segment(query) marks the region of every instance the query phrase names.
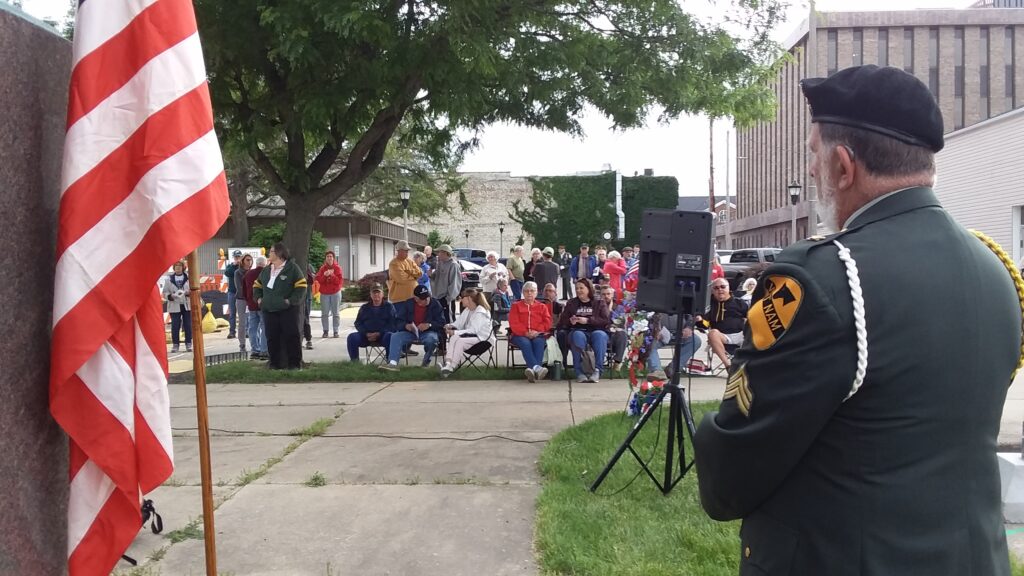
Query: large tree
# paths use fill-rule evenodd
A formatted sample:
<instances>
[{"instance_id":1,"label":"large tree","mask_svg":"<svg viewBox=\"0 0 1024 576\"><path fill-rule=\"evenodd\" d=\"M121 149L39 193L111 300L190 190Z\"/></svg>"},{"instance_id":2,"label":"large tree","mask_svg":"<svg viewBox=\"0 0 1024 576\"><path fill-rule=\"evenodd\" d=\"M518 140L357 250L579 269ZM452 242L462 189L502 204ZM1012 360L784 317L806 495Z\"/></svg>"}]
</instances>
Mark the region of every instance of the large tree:
<instances>
[{"instance_id":1,"label":"large tree","mask_svg":"<svg viewBox=\"0 0 1024 576\"><path fill-rule=\"evenodd\" d=\"M720 26L704 23L684 11L677 0L195 0L200 32L203 38L219 134L228 145L242 147L287 206L285 243L304 261L314 220L323 209L349 195L381 165L390 142L396 137L440 168L465 147L456 137L459 129L477 130L497 121L579 134L579 117L589 104L621 127L643 126L653 109L665 120L689 112L732 117L741 124L770 116L774 105L767 81L773 78L777 50L766 35L780 19L782 0L734 0L728 19L735 35Z\"/></svg>"}]
</instances>

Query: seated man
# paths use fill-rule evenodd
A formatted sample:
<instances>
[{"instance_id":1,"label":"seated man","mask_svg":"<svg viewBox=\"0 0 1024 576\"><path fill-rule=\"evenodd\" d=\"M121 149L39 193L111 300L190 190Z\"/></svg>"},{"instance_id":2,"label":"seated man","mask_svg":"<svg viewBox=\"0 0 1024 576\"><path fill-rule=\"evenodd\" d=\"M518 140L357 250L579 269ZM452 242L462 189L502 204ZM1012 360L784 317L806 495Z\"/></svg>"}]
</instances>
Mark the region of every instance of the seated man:
<instances>
[{"instance_id":1,"label":"seated man","mask_svg":"<svg viewBox=\"0 0 1024 576\"><path fill-rule=\"evenodd\" d=\"M441 304L431 296L430 291L426 286L420 285L415 287L412 298L399 303L395 306L396 312L395 332L391 334L388 349L388 362L380 366L380 370L398 371L398 361L406 347L414 341L418 341L423 345L424 351L423 366L429 366L433 355L438 346L445 319Z\"/></svg>"},{"instance_id":2,"label":"seated man","mask_svg":"<svg viewBox=\"0 0 1024 576\"><path fill-rule=\"evenodd\" d=\"M730 368L731 362L725 350L725 344L739 346L743 344L744 336L743 331L749 306L739 298L732 298L728 282L723 278L717 278L712 283L712 301L707 313L708 317L696 316L697 325L710 329L708 337L712 351L716 354L726 368Z\"/></svg>"},{"instance_id":3,"label":"seated man","mask_svg":"<svg viewBox=\"0 0 1024 576\"><path fill-rule=\"evenodd\" d=\"M387 351L390 339L390 334L393 329L395 320L395 310L394 305L384 299L382 286L378 284L372 287L370 293L371 301L361 306L355 321L356 332L349 334L347 338L348 353L352 362L359 363L359 348L374 345L382 345Z\"/></svg>"},{"instance_id":4,"label":"seated man","mask_svg":"<svg viewBox=\"0 0 1024 576\"><path fill-rule=\"evenodd\" d=\"M672 362L668 370L662 370L661 360L659 356L659 348L670 343L673 334L664 326L665 314L655 314L651 326L653 333L652 342L647 364L648 380L668 380L671 376L671 372L681 366L685 368L688 362L702 345L702 340L699 334L695 333L693 329L694 323L693 317L687 314L679 315L677 320L683 323L680 351L680 357L677 362Z\"/></svg>"},{"instance_id":5,"label":"seated man","mask_svg":"<svg viewBox=\"0 0 1024 576\"><path fill-rule=\"evenodd\" d=\"M613 358L612 370L620 370L623 360L627 343L626 318L623 312L623 305L615 306L615 289L610 285L601 285L598 293L601 299L605 301L612 315L612 319L608 330ZM619 317L614 317L617 312Z\"/></svg>"}]
</instances>

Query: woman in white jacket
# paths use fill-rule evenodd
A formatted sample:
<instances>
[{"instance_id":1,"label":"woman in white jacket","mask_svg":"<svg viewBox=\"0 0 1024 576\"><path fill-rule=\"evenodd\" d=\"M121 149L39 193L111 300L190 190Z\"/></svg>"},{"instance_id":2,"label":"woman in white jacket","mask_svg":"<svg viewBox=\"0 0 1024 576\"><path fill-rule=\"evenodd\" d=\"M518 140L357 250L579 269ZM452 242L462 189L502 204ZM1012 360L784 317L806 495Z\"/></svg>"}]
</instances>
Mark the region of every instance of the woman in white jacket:
<instances>
[{"instance_id":1,"label":"woman in white jacket","mask_svg":"<svg viewBox=\"0 0 1024 576\"><path fill-rule=\"evenodd\" d=\"M493 328L488 304L482 292L477 289L469 288L461 291L460 300L463 308L456 322L445 326L448 339L444 364L441 370L442 376L446 377L454 371L456 365L461 363L464 359L466 350L476 344L483 341L489 341L494 345L492 332Z\"/></svg>"}]
</instances>

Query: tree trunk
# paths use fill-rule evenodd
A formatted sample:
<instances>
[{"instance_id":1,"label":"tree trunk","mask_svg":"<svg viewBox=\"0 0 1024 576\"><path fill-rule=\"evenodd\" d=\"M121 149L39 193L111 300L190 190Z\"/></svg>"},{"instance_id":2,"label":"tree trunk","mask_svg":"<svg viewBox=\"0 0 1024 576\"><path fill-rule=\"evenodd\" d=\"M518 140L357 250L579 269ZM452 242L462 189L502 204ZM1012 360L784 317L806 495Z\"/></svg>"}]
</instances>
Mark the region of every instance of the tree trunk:
<instances>
[{"instance_id":1,"label":"tree trunk","mask_svg":"<svg viewBox=\"0 0 1024 576\"><path fill-rule=\"evenodd\" d=\"M309 257L310 240L317 216L313 200L298 194L294 194L287 197L286 208L284 243L291 253L292 257L299 266L301 270L305 272Z\"/></svg>"},{"instance_id":2,"label":"tree trunk","mask_svg":"<svg viewBox=\"0 0 1024 576\"><path fill-rule=\"evenodd\" d=\"M249 205L248 194L252 181L253 174L248 167L244 165L231 170L230 177L228 181L228 191L231 204L232 237L235 246L247 246L250 234L248 222L247 211Z\"/></svg>"}]
</instances>

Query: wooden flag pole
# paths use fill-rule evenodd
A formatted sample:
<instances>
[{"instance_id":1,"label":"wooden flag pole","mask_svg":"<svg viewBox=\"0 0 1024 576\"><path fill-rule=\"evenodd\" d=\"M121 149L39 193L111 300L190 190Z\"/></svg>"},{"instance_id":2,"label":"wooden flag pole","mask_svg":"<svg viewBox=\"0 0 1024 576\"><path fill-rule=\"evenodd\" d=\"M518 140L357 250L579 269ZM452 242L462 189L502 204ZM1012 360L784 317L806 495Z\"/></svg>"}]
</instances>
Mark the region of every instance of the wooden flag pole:
<instances>
[{"instance_id":1,"label":"wooden flag pole","mask_svg":"<svg viewBox=\"0 0 1024 576\"><path fill-rule=\"evenodd\" d=\"M209 422L207 400L204 342L202 327L203 313L200 294L198 254L194 251L187 256L189 284L190 288L191 318L193 341L193 359L197 404L198 434L200 454L202 497L206 568L207 576L217 576L217 571L211 462L209 436Z\"/></svg>"}]
</instances>

